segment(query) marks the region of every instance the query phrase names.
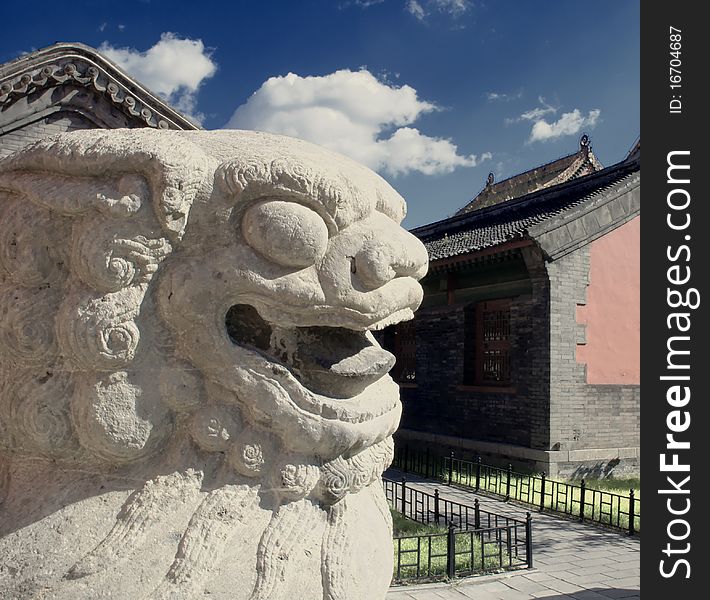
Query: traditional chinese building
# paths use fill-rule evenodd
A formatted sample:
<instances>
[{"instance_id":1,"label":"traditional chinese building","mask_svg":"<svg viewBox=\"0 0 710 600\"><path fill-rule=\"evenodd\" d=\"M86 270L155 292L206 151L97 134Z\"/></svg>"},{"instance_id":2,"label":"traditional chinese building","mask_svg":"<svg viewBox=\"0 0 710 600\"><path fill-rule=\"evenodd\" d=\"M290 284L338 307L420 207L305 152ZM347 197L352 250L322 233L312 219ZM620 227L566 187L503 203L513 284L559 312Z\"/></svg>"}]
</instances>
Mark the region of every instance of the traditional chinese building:
<instances>
[{"instance_id":1,"label":"traditional chinese building","mask_svg":"<svg viewBox=\"0 0 710 600\"><path fill-rule=\"evenodd\" d=\"M0 158L36 140L57 133L79 129L148 127L172 129L198 129L195 125L94 49L79 43L60 43L22 56L0 66Z\"/></svg>"},{"instance_id":2,"label":"traditional chinese building","mask_svg":"<svg viewBox=\"0 0 710 600\"><path fill-rule=\"evenodd\" d=\"M605 474L638 471L639 419L640 141L625 160L605 169L598 163L585 134L576 153L496 184L491 174L482 192L454 216L413 230L430 252L430 270L423 282L426 297L414 321L387 330L383 337L399 358L393 374L401 384L404 409L399 441L465 456L522 464L555 475Z\"/></svg>"}]
</instances>

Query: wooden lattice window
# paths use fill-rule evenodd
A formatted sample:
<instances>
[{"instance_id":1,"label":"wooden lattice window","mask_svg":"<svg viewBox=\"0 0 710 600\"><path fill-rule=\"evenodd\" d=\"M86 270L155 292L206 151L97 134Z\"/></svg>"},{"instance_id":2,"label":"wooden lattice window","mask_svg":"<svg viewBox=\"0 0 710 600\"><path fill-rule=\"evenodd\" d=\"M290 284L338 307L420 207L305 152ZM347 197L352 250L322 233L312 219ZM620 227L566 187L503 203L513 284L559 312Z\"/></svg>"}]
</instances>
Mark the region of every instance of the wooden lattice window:
<instances>
[{"instance_id":1,"label":"wooden lattice window","mask_svg":"<svg viewBox=\"0 0 710 600\"><path fill-rule=\"evenodd\" d=\"M412 320L397 324L395 327L395 341L394 348L397 361L393 373L393 377L398 381L404 383L408 382L413 383L416 379L416 333L415 322Z\"/></svg>"},{"instance_id":2,"label":"wooden lattice window","mask_svg":"<svg viewBox=\"0 0 710 600\"><path fill-rule=\"evenodd\" d=\"M480 302L466 312L466 322L465 373L464 378L466 383L478 385L508 385L511 380L510 312L510 299L500 299Z\"/></svg>"},{"instance_id":3,"label":"wooden lattice window","mask_svg":"<svg viewBox=\"0 0 710 600\"><path fill-rule=\"evenodd\" d=\"M482 384L510 384L510 299L497 300L484 302L477 304L476 341L476 380Z\"/></svg>"}]
</instances>

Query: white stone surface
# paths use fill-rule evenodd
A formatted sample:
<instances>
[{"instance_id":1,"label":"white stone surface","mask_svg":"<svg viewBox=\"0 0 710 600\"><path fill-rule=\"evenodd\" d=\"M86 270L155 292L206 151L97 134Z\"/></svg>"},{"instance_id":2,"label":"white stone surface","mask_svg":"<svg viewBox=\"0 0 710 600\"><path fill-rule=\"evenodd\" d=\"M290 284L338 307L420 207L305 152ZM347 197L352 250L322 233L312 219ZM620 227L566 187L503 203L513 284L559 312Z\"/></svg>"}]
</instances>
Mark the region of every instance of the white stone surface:
<instances>
[{"instance_id":1,"label":"white stone surface","mask_svg":"<svg viewBox=\"0 0 710 600\"><path fill-rule=\"evenodd\" d=\"M379 176L348 159L299 140L251 132L180 132L144 130L80 131L41 142L0 162L0 598L118 599L373 600L384 598L391 575L391 520L378 478L392 458L392 440L401 412L397 386L387 374L394 357L380 348L370 331L410 317L421 302L426 249L399 225L406 209L402 198Z\"/></svg>"}]
</instances>

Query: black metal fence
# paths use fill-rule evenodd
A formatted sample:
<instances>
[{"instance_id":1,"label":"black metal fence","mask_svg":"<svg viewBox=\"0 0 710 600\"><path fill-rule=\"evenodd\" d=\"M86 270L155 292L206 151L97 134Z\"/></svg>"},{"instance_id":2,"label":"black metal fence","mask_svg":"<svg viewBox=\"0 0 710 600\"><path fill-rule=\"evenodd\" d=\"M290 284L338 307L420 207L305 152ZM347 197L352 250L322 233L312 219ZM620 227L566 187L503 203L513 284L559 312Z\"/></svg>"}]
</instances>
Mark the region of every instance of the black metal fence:
<instances>
[{"instance_id":1,"label":"black metal fence","mask_svg":"<svg viewBox=\"0 0 710 600\"><path fill-rule=\"evenodd\" d=\"M401 470L418 474L425 477L441 479L449 485L454 484L479 492L489 493L530 505L541 511L551 511L625 531L632 535L640 533L640 499L635 497L635 491L631 489L628 496L588 487L583 479L579 485L547 479L544 473L538 476L514 472L510 464L506 469L481 463L480 457L475 461L468 461L456 458L452 452L450 456L441 456L425 451L413 451L407 445L396 447L393 465Z\"/></svg>"},{"instance_id":2,"label":"black metal fence","mask_svg":"<svg viewBox=\"0 0 710 600\"><path fill-rule=\"evenodd\" d=\"M391 505L405 516L419 523L441 527L441 531L411 536L399 536L394 539L395 551L395 581L404 581L418 579L452 578L474 574L533 567L532 539L532 519L529 513L525 521L481 510L477 498L473 507L441 498L437 489L433 495L408 486L404 479L399 482L384 478L383 483L386 496Z\"/></svg>"}]
</instances>

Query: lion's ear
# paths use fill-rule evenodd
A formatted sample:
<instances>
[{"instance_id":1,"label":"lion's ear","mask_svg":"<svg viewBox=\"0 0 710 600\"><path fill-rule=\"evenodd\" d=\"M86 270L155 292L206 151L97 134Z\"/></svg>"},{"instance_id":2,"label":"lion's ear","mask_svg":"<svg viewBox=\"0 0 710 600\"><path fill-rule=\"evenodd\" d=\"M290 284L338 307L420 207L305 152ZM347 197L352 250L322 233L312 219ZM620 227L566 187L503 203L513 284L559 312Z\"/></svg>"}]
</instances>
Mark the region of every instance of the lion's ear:
<instances>
[{"instance_id":1,"label":"lion's ear","mask_svg":"<svg viewBox=\"0 0 710 600\"><path fill-rule=\"evenodd\" d=\"M81 284L91 291L102 293L117 292L133 286L148 283L159 264L172 249L170 232L153 212L151 187L143 175L135 173L106 173L102 175L73 175L53 170L35 168L0 170L0 213L3 225L0 229L0 266L15 284L26 287L56 283L63 281L75 287Z\"/></svg>"},{"instance_id":2,"label":"lion's ear","mask_svg":"<svg viewBox=\"0 0 710 600\"><path fill-rule=\"evenodd\" d=\"M159 401L154 374L145 375L140 368L142 357L160 355L165 338L158 319L153 319L152 279L162 262L172 253L184 233L191 205L206 177L207 166L202 151L166 132L122 130L75 132L40 142L0 162L0 363L12 366L13 377L30 382L37 390L23 388L13 395L25 412L33 410L29 403L34 398L52 398L53 412L73 441L108 459L120 462L135 459L154 449L157 439L164 439L172 425L168 409ZM16 446L24 447L33 433L15 417L10 419ZM73 397L53 388L64 380L47 374L66 372Z\"/></svg>"},{"instance_id":3,"label":"lion's ear","mask_svg":"<svg viewBox=\"0 0 710 600\"><path fill-rule=\"evenodd\" d=\"M207 177L209 166L203 151L176 132L157 132L150 130L77 131L40 141L0 161L0 210L3 226L0 230L0 264L13 282L21 286L41 285L62 279L85 286L87 290L105 294L148 283L161 262L175 247L183 236L192 204Z\"/></svg>"},{"instance_id":4,"label":"lion's ear","mask_svg":"<svg viewBox=\"0 0 710 600\"><path fill-rule=\"evenodd\" d=\"M23 196L29 201L64 216L73 216L80 215L94 209L104 214L119 217L128 217L138 212L142 206L150 197L150 190L147 182L141 174L127 173L113 175L109 172L98 176L73 176L57 170L45 170L34 167L21 170L15 169L0 172L0 187L11 194Z\"/></svg>"},{"instance_id":5,"label":"lion's ear","mask_svg":"<svg viewBox=\"0 0 710 600\"><path fill-rule=\"evenodd\" d=\"M95 130L75 132L40 141L0 161L0 190L20 195L61 215L74 216L93 210L116 217L130 217L147 204L153 211L159 227L171 241L175 242L183 237L191 206L201 187L208 179L209 161L202 150L178 132L166 131L145 130Z\"/></svg>"}]
</instances>

